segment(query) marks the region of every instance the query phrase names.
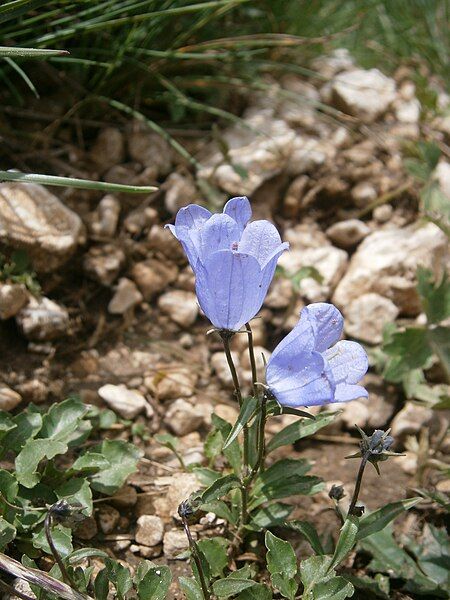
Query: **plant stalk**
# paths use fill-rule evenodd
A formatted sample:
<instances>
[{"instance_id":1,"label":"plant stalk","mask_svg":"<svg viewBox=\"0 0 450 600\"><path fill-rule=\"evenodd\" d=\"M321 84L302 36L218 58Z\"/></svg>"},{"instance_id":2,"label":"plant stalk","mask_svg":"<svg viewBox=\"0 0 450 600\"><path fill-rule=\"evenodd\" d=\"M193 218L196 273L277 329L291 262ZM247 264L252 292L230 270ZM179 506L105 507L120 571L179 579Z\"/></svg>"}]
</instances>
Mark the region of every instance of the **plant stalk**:
<instances>
[{"instance_id":1,"label":"plant stalk","mask_svg":"<svg viewBox=\"0 0 450 600\"><path fill-rule=\"evenodd\" d=\"M362 481L364 472L368 459L370 455L365 453L362 457L357 476L355 487L350 505L348 511L348 515L353 515L359 495Z\"/></svg>"},{"instance_id":2,"label":"plant stalk","mask_svg":"<svg viewBox=\"0 0 450 600\"><path fill-rule=\"evenodd\" d=\"M252 382L253 394L255 398L257 395L257 389L256 385L257 379L257 372L255 355L254 350L254 342L253 333L250 324L246 323L245 327L246 327L248 339L248 346L250 362L252 375Z\"/></svg>"},{"instance_id":3,"label":"plant stalk","mask_svg":"<svg viewBox=\"0 0 450 600\"><path fill-rule=\"evenodd\" d=\"M70 576L63 562L61 557L58 552L54 543L51 532L53 518L52 511L52 507L50 507L45 518L44 525L45 535L52 554L61 572L64 582L77 592L79 591L76 586L74 582Z\"/></svg>"},{"instance_id":4,"label":"plant stalk","mask_svg":"<svg viewBox=\"0 0 450 600\"><path fill-rule=\"evenodd\" d=\"M193 559L196 565L198 571L203 595L205 600L210 600L211 596L210 593L203 570L199 553L197 545L191 534L187 520L187 516L183 515L181 516L182 520L184 529L187 536Z\"/></svg>"}]
</instances>

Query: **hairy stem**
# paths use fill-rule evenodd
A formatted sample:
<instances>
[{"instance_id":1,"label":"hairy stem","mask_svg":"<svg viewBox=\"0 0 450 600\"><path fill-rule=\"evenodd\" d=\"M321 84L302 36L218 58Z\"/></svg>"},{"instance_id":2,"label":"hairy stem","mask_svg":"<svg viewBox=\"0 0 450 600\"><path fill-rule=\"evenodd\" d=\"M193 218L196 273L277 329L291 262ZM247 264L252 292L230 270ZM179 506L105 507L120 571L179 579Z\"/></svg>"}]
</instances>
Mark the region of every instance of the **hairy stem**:
<instances>
[{"instance_id":1,"label":"hairy stem","mask_svg":"<svg viewBox=\"0 0 450 600\"><path fill-rule=\"evenodd\" d=\"M187 520L187 516L182 516L183 525L186 535L188 539L189 545L193 559L196 565L198 571L203 595L205 600L210 600L211 597L204 573L197 545L191 534Z\"/></svg>"},{"instance_id":2,"label":"hairy stem","mask_svg":"<svg viewBox=\"0 0 450 600\"><path fill-rule=\"evenodd\" d=\"M354 491L352 499L349 507L348 514L350 515L354 514L355 509L358 499L364 472L369 456L365 454L362 457L358 472Z\"/></svg>"}]
</instances>

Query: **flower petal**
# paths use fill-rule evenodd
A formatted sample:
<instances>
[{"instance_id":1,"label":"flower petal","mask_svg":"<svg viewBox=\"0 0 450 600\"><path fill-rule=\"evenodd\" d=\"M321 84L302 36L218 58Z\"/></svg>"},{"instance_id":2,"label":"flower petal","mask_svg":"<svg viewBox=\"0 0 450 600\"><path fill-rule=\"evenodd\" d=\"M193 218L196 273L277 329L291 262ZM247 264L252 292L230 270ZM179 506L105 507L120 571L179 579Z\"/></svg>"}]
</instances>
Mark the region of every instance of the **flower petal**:
<instances>
[{"instance_id":1,"label":"flower petal","mask_svg":"<svg viewBox=\"0 0 450 600\"><path fill-rule=\"evenodd\" d=\"M326 303L313 303L303 309L302 316L306 313L304 318L308 318L315 332L316 342L315 350L319 352L323 352L338 341L342 335L344 319L341 313L334 305Z\"/></svg>"},{"instance_id":2,"label":"flower petal","mask_svg":"<svg viewBox=\"0 0 450 600\"><path fill-rule=\"evenodd\" d=\"M368 360L366 352L360 344L350 341L344 340L339 342L325 352L323 354L333 374L334 380L339 383L355 384L359 382L368 370Z\"/></svg>"},{"instance_id":3,"label":"flower petal","mask_svg":"<svg viewBox=\"0 0 450 600\"><path fill-rule=\"evenodd\" d=\"M201 308L215 327L232 330L237 330L248 321L255 316L261 306L259 294L259 288L262 278L262 274L259 264L255 258L249 255L234 252L230 250L222 250L214 253L203 261L198 262L196 272L196 291Z\"/></svg>"},{"instance_id":4,"label":"flower petal","mask_svg":"<svg viewBox=\"0 0 450 600\"><path fill-rule=\"evenodd\" d=\"M261 304L263 303L267 294L268 289L272 281L274 275L278 260L280 256L283 252L289 248L289 244L287 242L280 245L272 254L269 258L265 265L262 269L263 276L259 292Z\"/></svg>"},{"instance_id":5,"label":"flower petal","mask_svg":"<svg viewBox=\"0 0 450 600\"><path fill-rule=\"evenodd\" d=\"M346 402L357 399L362 398L368 398L368 394L367 390L363 387L358 385L353 385L344 383L340 383L336 386L334 402Z\"/></svg>"},{"instance_id":6,"label":"flower petal","mask_svg":"<svg viewBox=\"0 0 450 600\"><path fill-rule=\"evenodd\" d=\"M252 216L252 212L250 203L247 197L243 197L235 197L230 199L225 205L223 209L223 213L226 214L235 220L235 221L240 227L241 233L245 227Z\"/></svg>"},{"instance_id":7,"label":"flower petal","mask_svg":"<svg viewBox=\"0 0 450 600\"><path fill-rule=\"evenodd\" d=\"M231 217L225 214L214 214L203 226L201 232L201 242L200 259L203 260L215 252L221 250L231 250L233 243L236 244L235 251L241 234L239 226Z\"/></svg>"},{"instance_id":8,"label":"flower petal","mask_svg":"<svg viewBox=\"0 0 450 600\"><path fill-rule=\"evenodd\" d=\"M326 368L326 364L321 354L314 352L300 352L295 355L286 355L282 353L270 358L266 372L267 384L281 405L286 406L308 406L325 404L333 401L335 388L333 380Z\"/></svg>"},{"instance_id":9,"label":"flower petal","mask_svg":"<svg viewBox=\"0 0 450 600\"><path fill-rule=\"evenodd\" d=\"M250 254L256 258L263 268L267 262L275 251L281 246L281 240L279 232L273 224L266 220L259 220L251 223L244 229L239 245L239 251Z\"/></svg>"},{"instance_id":10,"label":"flower petal","mask_svg":"<svg viewBox=\"0 0 450 600\"><path fill-rule=\"evenodd\" d=\"M300 319L290 333L281 340L274 350L271 357L271 361L280 354L287 361L293 360L294 362L303 352L311 353L315 348L315 342L314 331L309 320L309 319L303 317L304 309L300 313Z\"/></svg>"},{"instance_id":11,"label":"flower petal","mask_svg":"<svg viewBox=\"0 0 450 600\"><path fill-rule=\"evenodd\" d=\"M200 232L204 224L211 217L211 213L203 207L193 204L180 209L177 214L175 221L175 225L171 225L167 226L177 239L181 242L191 265L194 269L198 259L200 248Z\"/></svg>"}]
</instances>

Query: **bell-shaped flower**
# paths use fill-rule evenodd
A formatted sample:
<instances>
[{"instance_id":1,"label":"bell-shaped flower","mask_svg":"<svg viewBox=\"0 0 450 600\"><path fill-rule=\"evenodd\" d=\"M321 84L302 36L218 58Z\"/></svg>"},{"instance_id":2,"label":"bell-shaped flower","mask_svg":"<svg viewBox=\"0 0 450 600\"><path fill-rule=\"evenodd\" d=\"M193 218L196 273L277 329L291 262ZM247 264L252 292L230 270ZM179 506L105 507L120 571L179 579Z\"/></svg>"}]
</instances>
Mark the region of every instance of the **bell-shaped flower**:
<instances>
[{"instance_id":1,"label":"bell-shaped flower","mask_svg":"<svg viewBox=\"0 0 450 600\"><path fill-rule=\"evenodd\" d=\"M267 365L266 378L268 387L280 405L292 407L320 405L335 402L344 402L369 396L364 387L357 385L368 369L368 361L366 353L360 344L350 341L339 341L343 330L343 317L335 306L325 303L314 303L301 310L300 320L294 328L276 347Z\"/></svg>"},{"instance_id":2,"label":"bell-shaped flower","mask_svg":"<svg viewBox=\"0 0 450 600\"><path fill-rule=\"evenodd\" d=\"M249 223L251 216L251 209L249 201L246 197L235 197L227 202L221 214L214 214L199 205L189 205L179 210L174 225L167 226L182 245L191 266L196 276L196 291L199 303L203 311L215 327L226 330L236 331L257 314L261 307L274 274L278 258L290 245L281 242L280 235L273 224L265 220L259 220Z\"/></svg>"}]
</instances>

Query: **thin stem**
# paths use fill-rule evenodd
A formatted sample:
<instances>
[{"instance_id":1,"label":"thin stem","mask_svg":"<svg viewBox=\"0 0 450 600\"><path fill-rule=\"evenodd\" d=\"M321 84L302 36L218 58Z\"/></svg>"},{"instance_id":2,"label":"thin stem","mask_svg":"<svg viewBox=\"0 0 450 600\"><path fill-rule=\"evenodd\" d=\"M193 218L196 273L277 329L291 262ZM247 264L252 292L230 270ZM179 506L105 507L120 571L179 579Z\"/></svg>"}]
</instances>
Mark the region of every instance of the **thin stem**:
<instances>
[{"instance_id":1,"label":"thin stem","mask_svg":"<svg viewBox=\"0 0 450 600\"><path fill-rule=\"evenodd\" d=\"M254 342L253 333L250 324L246 323L245 327L246 327L248 338L248 345L250 361L252 376L252 380L253 394L256 398L257 393L257 389L256 385L257 379L257 372L255 356L254 349Z\"/></svg>"},{"instance_id":2,"label":"thin stem","mask_svg":"<svg viewBox=\"0 0 450 600\"><path fill-rule=\"evenodd\" d=\"M352 499L349 507L348 514L350 515L354 514L354 512L358 498L360 490L365 467L368 461L369 455L365 454L362 457L358 472L354 491Z\"/></svg>"},{"instance_id":3,"label":"thin stem","mask_svg":"<svg viewBox=\"0 0 450 600\"><path fill-rule=\"evenodd\" d=\"M10 585L6 583L0 579L0 588L6 591L8 594L10 598L17 597L21 598L23 600L33 600L34 597L28 595L24 593Z\"/></svg>"},{"instance_id":4,"label":"thin stem","mask_svg":"<svg viewBox=\"0 0 450 600\"><path fill-rule=\"evenodd\" d=\"M267 399L267 395L265 392L262 397L260 410L258 427L257 450L257 461L252 470L249 483L250 484L263 466L264 462L265 452L265 429L266 415Z\"/></svg>"},{"instance_id":5,"label":"thin stem","mask_svg":"<svg viewBox=\"0 0 450 600\"><path fill-rule=\"evenodd\" d=\"M50 507L45 518L44 527L46 538L50 548L52 554L61 572L64 582L66 583L76 591L78 590L72 579L68 573L62 560L54 544L53 539L51 534L52 520L52 507Z\"/></svg>"},{"instance_id":6,"label":"thin stem","mask_svg":"<svg viewBox=\"0 0 450 600\"><path fill-rule=\"evenodd\" d=\"M197 545L191 534L187 520L187 516L181 515L182 520L184 529L188 540L192 555L198 571L203 595L205 600L210 600L211 596L206 581Z\"/></svg>"},{"instance_id":7,"label":"thin stem","mask_svg":"<svg viewBox=\"0 0 450 600\"><path fill-rule=\"evenodd\" d=\"M237 400L241 408L242 402L242 395L240 387L239 379L237 373L234 363L230 347L230 341L233 333L228 331L219 332L223 343L224 349L225 354L232 378L234 387L234 392Z\"/></svg>"}]
</instances>

